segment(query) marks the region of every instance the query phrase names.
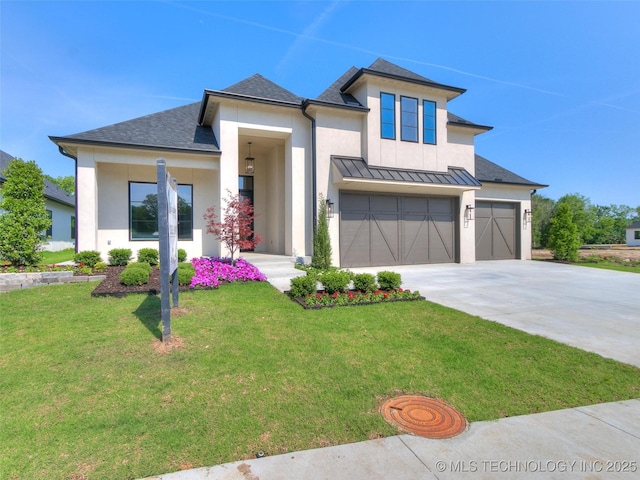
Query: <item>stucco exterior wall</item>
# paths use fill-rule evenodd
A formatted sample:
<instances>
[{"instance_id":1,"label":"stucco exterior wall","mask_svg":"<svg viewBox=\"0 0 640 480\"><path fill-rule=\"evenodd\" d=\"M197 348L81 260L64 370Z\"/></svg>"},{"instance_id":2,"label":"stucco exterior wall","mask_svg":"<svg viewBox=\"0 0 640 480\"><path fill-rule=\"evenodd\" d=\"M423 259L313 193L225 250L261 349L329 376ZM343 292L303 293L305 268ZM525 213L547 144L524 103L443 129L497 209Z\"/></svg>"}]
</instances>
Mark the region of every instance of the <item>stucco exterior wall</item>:
<instances>
[{"instance_id":1,"label":"stucco exterior wall","mask_svg":"<svg viewBox=\"0 0 640 480\"><path fill-rule=\"evenodd\" d=\"M206 234L206 226L202 217L208 207L214 205L219 200L218 181L218 163L216 159L189 155L180 155L164 152L160 155L155 152L87 149L78 152L78 181L82 186L78 193L78 250L96 250L101 252L103 260L107 260L109 250L116 248L130 248L134 256L140 248L158 248L158 241L129 240L129 182L144 182L155 183L157 179L156 160L161 157L166 159L168 172L181 184L189 184L193 186L193 240L180 240L178 247L186 250L189 258L202 255L216 256L220 254L217 242L213 236Z\"/></svg>"}]
</instances>

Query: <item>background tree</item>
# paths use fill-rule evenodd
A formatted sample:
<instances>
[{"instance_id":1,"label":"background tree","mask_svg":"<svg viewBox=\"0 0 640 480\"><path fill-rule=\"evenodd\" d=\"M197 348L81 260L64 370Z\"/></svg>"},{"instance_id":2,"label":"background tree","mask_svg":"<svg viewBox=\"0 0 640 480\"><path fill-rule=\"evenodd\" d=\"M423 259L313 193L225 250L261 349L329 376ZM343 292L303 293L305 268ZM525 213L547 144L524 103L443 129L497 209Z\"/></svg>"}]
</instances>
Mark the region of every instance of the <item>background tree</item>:
<instances>
[{"instance_id":1,"label":"background tree","mask_svg":"<svg viewBox=\"0 0 640 480\"><path fill-rule=\"evenodd\" d=\"M0 257L8 261L14 266L36 265L42 258L40 251L44 241L45 231L52 224L45 209L44 186L44 179L41 171L34 161L24 162L21 158L10 161L4 173L6 180L1 188L2 198L0 202L0 208L3 212L0 216Z\"/></svg>"},{"instance_id":2,"label":"background tree","mask_svg":"<svg viewBox=\"0 0 640 480\"><path fill-rule=\"evenodd\" d=\"M546 247L547 245L550 222L555 206L555 201L547 197L537 194L532 194L532 213L533 217L532 222L532 246L535 248Z\"/></svg>"},{"instance_id":3,"label":"background tree","mask_svg":"<svg viewBox=\"0 0 640 480\"><path fill-rule=\"evenodd\" d=\"M323 195L321 193L318 200L319 204L318 213L318 222L313 237L313 245L312 266L322 270L327 270L331 265L331 261L332 251L330 241L327 212L327 206Z\"/></svg>"},{"instance_id":4,"label":"background tree","mask_svg":"<svg viewBox=\"0 0 640 480\"><path fill-rule=\"evenodd\" d=\"M573 221L571 207L566 203L562 203L557 205L553 215L550 221L549 236L549 246L554 259L568 261L578 261L578 250L582 242L576 225Z\"/></svg>"},{"instance_id":5,"label":"background tree","mask_svg":"<svg viewBox=\"0 0 640 480\"><path fill-rule=\"evenodd\" d=\"M75 194L75 176L59 176L55 178L45 174L44 178L48 180L55 185L67 193L71 195Z\"/></svg>"},{"instance_id":6,"label":"background tree","mask_svg":"<svg viewBox=\"0 0 640 480\"><path fill-rule=\"evenodd\" d=\"M254 210L250 200L239 195L234 195L231 191L227 190L226 207L224 208L222 217L219 221L215 206L208 208L206 213L203 216L207 223L207 232L216 236L227 248L230 252L232 264L235 264L235 253L242 249L254 249L262 240L261 236L255 233L252 228L255 217Z\"/></svg>"},{"instance_id":7,"label":"background tree","mask_svg":"<svg viewBox=\"0 0 640 480\"><path fill-rule=\"evenodd\" d=\"M571 213L571 218L573 223L577 228L582 243L587 244L593 244L596 233L595 228L596 217L589 199L582 195L575 193L562 196L556 203L556 208L561 204L567 205Z\"/></svg>"}]
</instances>

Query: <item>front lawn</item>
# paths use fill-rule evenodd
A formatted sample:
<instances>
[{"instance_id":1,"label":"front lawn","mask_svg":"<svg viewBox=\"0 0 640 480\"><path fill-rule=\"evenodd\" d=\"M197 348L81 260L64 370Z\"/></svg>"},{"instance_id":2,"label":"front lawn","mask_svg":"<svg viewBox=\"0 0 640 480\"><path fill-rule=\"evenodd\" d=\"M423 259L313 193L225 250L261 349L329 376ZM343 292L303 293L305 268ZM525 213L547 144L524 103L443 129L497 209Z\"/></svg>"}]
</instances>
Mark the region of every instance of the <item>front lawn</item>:
<instances>
[{"instance_id":1,"label":"front lawn","mask_svg":"<svg viewBox=\"0 0 640 480\"><path fill-rule=\"evenodd\" d=\"M90 297L95 283L36 288L0 294L1 327L0 362L3 374L0 380L0 469L4 478L93 479L137 478L253 457L257 451L273 454L359 441L398 433L378 414L379 405L390 396L408 392L437 397L459 409L470 422L640 397L640 369L610 360L425 301L306 311L266 283L222 285L218 290L181 292L180 307L172 319L173 333L185 346L164 354L156 348L161 334L159 297L133 294L124 298Z\"/></svg>"}]
</instances>

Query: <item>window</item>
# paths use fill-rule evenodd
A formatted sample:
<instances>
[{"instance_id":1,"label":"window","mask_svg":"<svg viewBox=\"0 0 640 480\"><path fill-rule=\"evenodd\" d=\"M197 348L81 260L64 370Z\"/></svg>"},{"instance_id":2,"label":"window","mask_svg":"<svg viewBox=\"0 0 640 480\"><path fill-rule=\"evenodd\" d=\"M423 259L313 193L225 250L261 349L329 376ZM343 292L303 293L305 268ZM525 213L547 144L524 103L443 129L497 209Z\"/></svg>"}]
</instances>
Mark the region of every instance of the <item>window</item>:
<instances>
[{"instance_id":1,"label":"window","mask_svg":"<svg viewBox=\"0 0 640 480\"><path fill-rule=\"evenodd\" d=\"M381 138L386 139L395 139L395 95L386 93L380 93L381 113Z\"/></svg>"},{"instance_id":2,"label":"window","mask_svg":"<svg viewBox=\"0 0 640 480\"><path fill-rule=\"evenodd\" d=\"M409 97L401 97L401 140L405 141L418 142L418 99Z\"/></svg>"},{"instance_id":3,"label":"window","mask_svg":"<svg viewBox=\"0 0 640 480\"><path fill-rule=\"evenodd\" d=\"M71 239L75 239L76 235L76 220L75 216L71 216L70 219L70 228L71 226L70 237Z\"/></svg>"},{"instance_id":4,"label":"window","mask_svg":"<svg viewBox=\"0 0 640 480\"><path fill-rule=\"evenodd\" d=\"M53 215L52 210L46 209L48 219L50 223L46 231L46 236L47 238L51 238L53 233L53 224L52 219L53 221Z\"/></svg>"},{"instance_id":5,"label":"window","mask_svg":"<svg viewBox=\"0 0 640 480\"><path fill-rule=\"evenodd\" d=\"M634 239L636 240L640 240L640 231L636 230L635 232L634 230Z\"/></svg>"},{"instance_id":6,"label":"window","mask_svg":"<svg viewBox=\"0 0 640 480\"><path fill-rule=\"evenodd\" d=\"M423 103L423 142L427 144L436 144L436 103L432 101L424 100Z\"/></svg>"},{"instance_id":7,"label":"window","mask_svg":"<svg viewBox=\"0 0 640 480\"><path fill-rule=\"evenodd\" d=\"M129 182L129 224L131 240L156 240L158 236L157 197L157 183L139 183ZM178 240L192 240L193 232L192 185L178 185Z\"/></svg>"}]
</instances>

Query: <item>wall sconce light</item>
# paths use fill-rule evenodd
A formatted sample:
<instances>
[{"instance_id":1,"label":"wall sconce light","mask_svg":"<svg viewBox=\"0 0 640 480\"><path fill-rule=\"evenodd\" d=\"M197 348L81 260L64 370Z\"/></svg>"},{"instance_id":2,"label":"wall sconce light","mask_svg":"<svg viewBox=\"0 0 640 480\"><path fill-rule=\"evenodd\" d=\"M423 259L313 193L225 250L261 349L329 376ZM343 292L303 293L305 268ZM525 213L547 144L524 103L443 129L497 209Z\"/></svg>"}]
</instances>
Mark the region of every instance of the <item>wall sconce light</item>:
<instances>
[{"instance_id":1,"label":"wall sconce light","mask_svg":"<svg viewBox=\"0 0 640 480\"><path fill-rule=\"evenodd\" d=\"M250 155L245 158L245 173L251 175L255 174L254 173L255 163L255 159L252 155L251 152L251 148L252 142L248 142L249 146L249 154Z\"/></svg>"},{"instance_id":2,"label":"wall sconce light","mask_svg":"<svg viewBox=\"0 0 640 480\"><path fill-rule=\"evenodd\" d=\"M531 223L532 221L532 211L529 209L525 209L524 212L524 218L525 222Z\"/></svg>"},{"instance_id":3,"label":"wall sconce light","mask_svg":"<svg viewBox=\"0 0 640 480\"><path fill-rule=\"evenodd\" d=\"M326 206L327 214L327 218L333 218L334 216L334 204L330 199L326 199Z\"/></svg>"},{"instance_id":4,"label":"wall sconce light","mask_svg":"<svg viewBox=\"0 0 640 480\"><path fill-rule=\"evenodd\" d=\"M466 204L465 215L466 219L469 221L473 220L473 211L475 207L471 206L473 205L468 204L467 206Z\"/></svg>"}]
</instances>

